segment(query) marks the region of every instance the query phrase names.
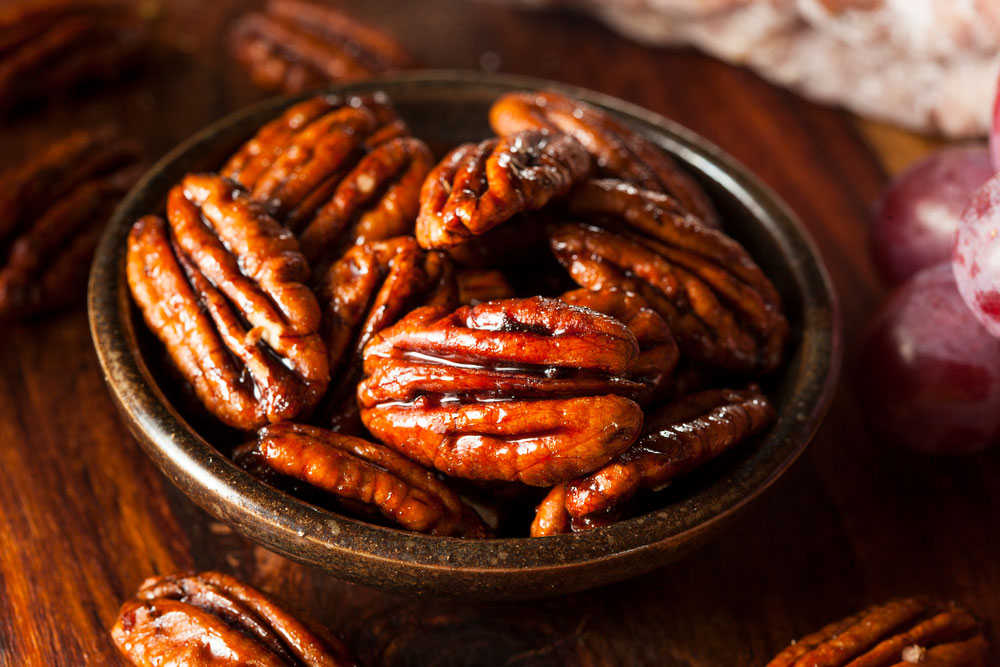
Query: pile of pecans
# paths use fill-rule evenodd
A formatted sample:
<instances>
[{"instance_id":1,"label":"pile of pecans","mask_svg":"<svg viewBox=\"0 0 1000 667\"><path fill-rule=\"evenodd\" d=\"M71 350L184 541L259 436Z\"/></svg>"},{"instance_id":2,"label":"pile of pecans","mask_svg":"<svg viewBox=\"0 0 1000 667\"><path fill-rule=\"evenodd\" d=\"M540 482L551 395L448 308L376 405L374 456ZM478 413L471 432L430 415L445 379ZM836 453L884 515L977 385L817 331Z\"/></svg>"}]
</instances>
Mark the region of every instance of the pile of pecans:
<instances>
[{"instance_id":1,"label":"pile of pecans","mask_svg":"<svg viewBox=\"0 0 1000 667\"><path fill-rule=\"evenodd\" d=\"M496 137L456 147L436 163L426 143L414 137L385 94L321 95L296 104L260 130L215 173L188 174L168 195L165 218L149 215L136 222L128 239L127 282L147 324L207 411L230 428L256 437L230 451L234 460L260 479L321 507L380 523L442 536L547 535L593 529L638 511L632 496L667 484L769 427L775 410L755 382L779 368L789 331L776 289L746 250L721 229L720 217L702 189L655 144L598 108L553 92L521 92L500 97L489 112ZM524 507L537 506L533 523Z\"/></svg>"}]
</instances>

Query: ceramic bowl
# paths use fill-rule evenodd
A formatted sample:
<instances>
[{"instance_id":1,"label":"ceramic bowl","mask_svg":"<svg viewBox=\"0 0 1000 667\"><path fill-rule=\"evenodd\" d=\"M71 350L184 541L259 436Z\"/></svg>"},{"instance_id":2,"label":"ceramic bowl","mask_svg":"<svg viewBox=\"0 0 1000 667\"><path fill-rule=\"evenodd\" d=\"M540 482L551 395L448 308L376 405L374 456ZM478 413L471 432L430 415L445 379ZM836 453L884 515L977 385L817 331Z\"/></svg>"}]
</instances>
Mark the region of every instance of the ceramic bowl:
<instances>
[{"instance_id":1,"label":"ceramic bowl","mask_svg":"<svg viewBox=\"0 0 1000 667\"><path fill-rule=\"evenodd\" d=\"M683 127L643 109L600 94L547 81L481 73L417 72L332 88L330 92L386 90L414 132L432 146L443 147L490 136L486 111L496 98L507 91L545 88L558 90L608 110L657 143L703 184L722 214L726 230L748 248L775 283L782 296L793 332L784 366L766 385L778 408L777 421L767 433L669 488L649 513L589 532L534 539L463 540L428 536L374 525L319 509L265 485L234 465L211 445L205 429L182 408L174 377L163 369L162 352L148 334L129 296L124 267L127 234L133 221L144 214L161 212L167 191L189 171L215 169L258 128L304 96L275 98L230 116L194 136L159 161L123 200L104 233L90 277L88 306L93 339L110 391L140 445L171 481L210 514L273 551L349 580L410 593L485 599L540 597L590 588L643 573L685 555L736 522L783 475L806 448L828 407L840 363L836 299L820 258L803 227L775 195L725 153Z\"/></svg>"}]
</instances>

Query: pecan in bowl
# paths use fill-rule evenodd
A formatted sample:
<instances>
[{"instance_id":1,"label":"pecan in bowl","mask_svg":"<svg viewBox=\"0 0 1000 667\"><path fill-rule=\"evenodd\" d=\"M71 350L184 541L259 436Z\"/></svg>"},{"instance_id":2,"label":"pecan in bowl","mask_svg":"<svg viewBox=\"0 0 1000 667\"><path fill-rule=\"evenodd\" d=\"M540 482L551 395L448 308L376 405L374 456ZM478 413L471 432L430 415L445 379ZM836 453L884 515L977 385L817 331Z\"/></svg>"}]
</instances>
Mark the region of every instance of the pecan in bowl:
<instances>
[{"instance_id":1,"label":"pecan in bowl","mask_svg":"<svg viewBox=\"0 0 1000 667\"><path fill-rule=\"evenodd\" d=\"M831 667L906 667L910 665L925 665L929 667L985 667L989 646L979 622L963 607L953 602L943 602L919 597L898 599L870 607L855 615L829 625L793 643L768 663L767 667L813 667L819 665Z\"/></svg>"},{"instance_id":2,"label":"pecan in bowl","mask_svg":"<svg viewBox=\"0 0 1000 667\"><path fill-rule=\"evenodd\" d=\"M316 294L316 333L332 379L319 408L338 390L355 400L330 403L339 416L351 405L364 409L366 423L351 432L316 408L281 421L297 434L275 449L272 463L296 474L280 475L248 452L255 477L233 462L230 448L253 437L227 429L221 440L167 391L178 383L149 359L163 350L127 298L125 260L128 229L136 219L159 212L171 189L189 173L227 167L220 158L239 149L231 176L257 169L244 183L246 204L289 223L301 234L314 216L293 212L324 208L344 176L386 140L374 140L386 126L391 139L404 138L399 120L443 155L456 145L490 139L486 111L500 96L523 88L526 82L479 75L417 73L325 92L344 101L386 90L399 116L384 122L372 104L322 101L291 111L300 100L274 100L234 118L178 150L129 196L106 237L93 274L91 302L95 341L113 393L145 448L178 485L208 511L273 550L355 581L413 592L472 598L537 597L601 585L652 569L692 549L741 516L801 454L826 406L837 363L835 310L822 267L802 230L753 178L686 134L599 96L580 96L666 148L708 188L731 233L772 280L791 331L781 365L764 377L760 363L740 375L692 359L691 347L651 294L617 283L579 285L551 253L548 233L553 222L651 240L726 269L713 253L730 251L724 241L702 246L704 235L685 226L705 227L669 194L653 193L652 201L671 216L655 223L673 228L650 233L624 213L568 212L596 159L587 153L588 171L538 204L470 238L489 247L494 233L506 240L459 260L460 276L450 279L452 250L414 249L415 228L380 239L352 235L366 211L393 208L392 197L353 207L322 247L300 283ZM729 445L713 436L689 451L693 462L730 447L732 451L697 473L665 457L655 463L679 476L663 494L646 492L654 480L609 499L607 509L572 516L565 501L574 484L625 459L667 397L681 400L708 377L713 389L760 383L776 416L758 435ZM345 142L354 156L332 171L312 170L312 149L291 147L287 139L324 116L347 108L369 117L362 141ZM492 539L455 539L461 531L443 530L451 503L409 483L404 473L347 450L361 441L363 452L391 452L458 494L497 534ZM532 540L526 538L535 506L557 484L564 492L552 520L596 529ZM756 342L751 320L716 291L718 272L696 274ZM274 178L273 194L252 199L259 177L277 164L292 179ZM298 380L298 373L263 339L248 339ZM252 328L235 300L224 298L236 315L240 342ZM222 347L242 380L252 384L250 366ZM362 346L363 382L347 378ZM211 313L201 308L197 317L219 335ZM388 178L375 188L387 192L403 179ZM702 381L678 380L693 371ZM709 161L719 172L698 169ZM580 308L555 299L580 300Z\"/></svg>"},{"instance_id":3,"label":"pecan in bowl","mask_svg":"<svg viewBox=\"0 0 1000 667\"><path fill-rule=\"evenodd\" d=\"M255 589L226 574L210 571L153 577L142 583L135 597L123 604L111 632L112 639L123 655L137 667L159 667L165 665L183 665L187 667L220 667L242 665L256 665L271 667L353 667L357 664L346 645L336 637L319 635L283 608Z\"/></svg>"},{"instance_id":4,"label":"pecan in bowl","mask_svg":"<svg viewBox=\"0 0 1000 667\"><path fill-rule=\"evenodd\" d=\"M268 215L234 183L211 174L190 174L169 192L167 208L169 224L154 215L141 218L129 233L127 263L128 284L149 328L159 337L177 367L208 410L229 426L246 430L301 415L316 405L330 380L326 348L319 334L320 310L315 296L307 286L309 269L293 235Z\"/></svg>"},{"instance_id":5,"label":"pecan in bowl","mask_svg":"<svg viewBox=\"0 0 1000 667\"><path fill-rule=\"evenodd\" d=\"M536 297L488 302L450 312L447 308L422 307L371 339L364 352L366 378L357 388L364 424L377 438L421 463L453 476L482 480L518 481L535 486L550 485L596 469L629 446L638 434L643 419L640 407L628 397L642 390L642 385L626 377L639 351L634 335L619 321L587 309L573 307L556 300Z\"/></svg>"},{"instance_id":6,"label":"pecan in bowl","mask_svg":"<svg viewBox=\"0 0 1000 667\"><path fill-rule=\"evenodd\" d=\"M120 199L135 182L143 170L137 146L107 127L97 130L76 132L56 142L30 161L0 175L0 320L13 320L66 307L82 300L90 260L105 222Z\"/></svg>"}]
</instances>

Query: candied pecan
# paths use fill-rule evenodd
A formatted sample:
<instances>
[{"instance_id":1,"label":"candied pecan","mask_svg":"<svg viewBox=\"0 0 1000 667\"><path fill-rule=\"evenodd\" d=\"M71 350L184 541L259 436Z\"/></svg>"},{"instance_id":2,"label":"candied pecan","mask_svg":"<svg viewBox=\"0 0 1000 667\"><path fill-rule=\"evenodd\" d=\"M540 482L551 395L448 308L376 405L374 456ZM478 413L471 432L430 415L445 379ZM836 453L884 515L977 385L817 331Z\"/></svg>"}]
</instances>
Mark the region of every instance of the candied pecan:
<instances>
[{"instance_id":1,"label":"candied pecan","mask_svg":"<svg viewBox=\"0 0 1000 667\"><path fill-rule=\"evenodd\" d=\"M388 36L351 18L345 14L325 5L297 0L270 0L264 12L251 12L236 20L230 32L230 43L233 54L250 72L255 83L264 88L277 92L293 93L335 82L365 79L382 72L413 66L414 61L405 50Z\"/></svg>"},{"instance_id":2,"label":"candied pecan","mask_svg":"<svg viewBox=\"0 0 1000 667\"><path fill-rule=\"evenodd\" d=\"M112 637L122 654L138 667L169 665L184 665L190 667L214 667L252 665L264 667L348 667L357 664L345 644L335 637L318 635L299 620L257 590L228 575L211 571L152 577L143 582L134 598L123 604L111 632Z\"/></svg>"},{"instance_id":3,"label":"candied pecan","mask_svg":"<svg viewBox=\"0 0 1000 667\"><path fill-rule=\"evenodd\" d=\"M167 210L172 235L162 220L151 215L138 221L130 234L127 265L129 285L150 329L161 339L174 362L208 409L229 425L247 430L305 413L317 403L329 381L327 351L319 335L320 311L316 298L305 284L310 272L293 235L277 223L232 182L211 174L190 174L168 194Z\"/></svg>"},{"instance_id":4,"label":"candied pecan","mask_svg":"<svg viewBox=\"0 0 1000 667\"><path fill-rule=\"evenodd\" d=\"M0 320L19 318L68 306L80 300L84 292L91 256L104 223L118 201L136 181L142 170L137 147L108 127L94 131L80 131L67 136L27 163L0 176Z\"/></svg>"},{"instance_id":5,"label":"candied pecan","mask_svg":"<svg viewBox=\"0 0 1000 667\"><path fill-rule=\"evenodd\" d=\"M606 511L625 502L640 488L657 489L676 477L694 470L765 428L774 419L774 409L767 399L755 386L745 390L709 390L688 396L650 413L643 427L643 432L634 445L602 468L585 477L567 483L565 498L566 509L572 517L585 517Z\"/></svg>"},{"instance_id":6,"label":"candied pecan","mask_svg":"<svg viewBox=\"0 0 1000 667\"><path fill-rule=\"evenodd\" d=\"M475 235L481 234L519 213L539 209L551 200L563 196L577 182L586 176L590 169L590 158L580 143L565 133L529 130L500 139L489 139L477 144L463 144L455 149L430 172L420 194L421 205L416 227L417 240L426 248L445 248L457 245Z\"/></svg>"},{"instance_id":7,"label":"candied pecan","mask_svg":"<svg viewBox=\"0 0 1000 667\"><path fill-rule=\"evenodd\" d=\"M0 8L0 113L17 108L28 102L58 98L94 80L112 81L118 79L148 42L149 34L145 23L128 3L93 0L22 0Z\"/></svg>"},{"instance_id":8,"label":"candied pecan","mask_svg":"<svg viewBox=\"0 0 1000 667\"><path fill-rule=\"evenodd\" d=\"M599 467L626 448L635 439L643 418L638 405L626 397L643 387L625 377L639 352L633 333L615 319L552 299L535 298L492 301L450 312L444 307L422 307L372 338L364 350L365 379L357 388L364 424L377 438L417 461L454 476L483 480L519 481L536 486L552 485Z\"/></svg>"},{"instance_id":9,"label":"candied pecan","mask_svg":"<svg viewBox=\"0 0 1000 667\"><path fill-rule=\"evenodd\" d=\"M437 535L465 537L487 537L491 532L471 507L433 473L389 448L369 441L316 427L289 423L263 427L258 432L258 440L237 450L236 461L252 471L262 466L283 478L292 478L340 499L374 508L382 515L406 529Z\"/></svg>"},{"instance_id":10,"label":"candied pecan","mask_svg":"<svg viewBox=\"0 0 1000 667\"><path fill-rule=\"evenodd\" d=\"M914 664L942 667L985 667L989 647L978 621L960 605L921 598L902 598L871 607L851 617L831 624L793 643L768 663L768 667L901 667Z\"/></svg>"},{"instance_id":11,"label":"candied pecan","mask_svg":"<svg viewBox=\"0 0 1000 667\"><path fill-rule=\"evenodd\" d=\"M349 352L360 352L373 335L393 324L417 306L432 305L453 309L458 303L453 271L449 260L440 253L422 250L412 237L401 236L393 239L354 246L338 261L330 266L321 285L321 299L326 305L324 328L331 368L339 368Z\"/></svg>"},{"instance_id":12,"label":"candied pecan","mask_svg":"<svg viewBox=\"0 0 1000 667\"><path fill-rule=\"evenodd\" d=\"M649 307L640 295L615 289L603 289L595 291L580 289L563 294L559 298L569 304L588 308L615 318L624 323L636 337L640 352L628 376L649 388L635 397L636 401L644 405L661 398L668 387L666 383L678 361L679 351L668 326L661 316Z\"/></svg>"},{"instance_id":13,"label":"candied pecan","mask_svg":"<svg viewBox=\"0 0 1000 667\"><path fill-rule=\"evenodd\" d=\"M501 299L513 298L515 294L503 273L497 270L464 268L457 271L456 278L458 289L458 301L464 305L476 305L483 302Z\"/></svg>"},{"instance_id":14,"label":"candied pecan","mask_svg":"<svg viewBox=\"0 0 1000 667\"><path fill-rule=\"evenodd\" d=\"M420 189L433 164L433 156L422 140L406 137L385 141L373 149L340 181L328 202L319 209L300 235L303 251L309 261L316 261L345 242L360 244L412 233L420 204Z\"/></svg>"},{"instance_id":15,"label":"candied pecan","mask_svg":"<svg viewBox=\"0 0 1000 667\"><path fill-rule=\"evenodd\" d=\"M734 371L772 371L779 365L788 330L777 291L744 248L726 235L671 211L663 195L641 190L619 181L591 181L576 189L566 201L569 212L599 227L573 223L555 226L550 234L550 245L558 260L567 267L576 283L591 290L613 287L638 293L667 321L682 350L696 360Z\"/></svg>"},{"instance_id":16,"label":"candied pecan","mask_svg":"<svg viewBox=\"0 0 1000 667\"><path fill-rule=\"evenodd\" d=\"M496 133L502 137L529 129L545 129L564 132L574 137L593 155L600 174L618 178L645 189L667 193L676 198L685 211L689 211L711 226L718 227L718 215L707 196L695 180L685 173L663 150L619 120L593 106L551 91L509 93L499 98L490 109L490 123Z\"/></svg>"}]
</instances>

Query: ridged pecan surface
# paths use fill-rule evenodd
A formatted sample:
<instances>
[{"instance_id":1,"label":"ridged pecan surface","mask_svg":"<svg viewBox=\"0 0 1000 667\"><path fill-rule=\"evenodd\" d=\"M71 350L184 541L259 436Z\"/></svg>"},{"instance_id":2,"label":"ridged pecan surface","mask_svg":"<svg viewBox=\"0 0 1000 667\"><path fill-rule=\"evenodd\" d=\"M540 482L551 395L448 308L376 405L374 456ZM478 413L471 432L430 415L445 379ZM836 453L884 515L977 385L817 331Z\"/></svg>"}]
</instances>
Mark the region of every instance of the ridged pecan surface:
<instances>
[{"instance_id":1,"label":"ridged pecan surface","mask_svg":"<svg viewBox=\"0 0 1000 667\"><path fill-rule=\"evenodd\" d=\"M292 93L337 82L364 79L382 72L412 66L414 62L404 49L388 36L326 5L298 0L269 0L264 12L250 12L236 21L230 32L230 43L233 54L249 71L255 83L271 91Z\"/></svg>"},{"instance_id":2,"label":"ridged pecan surface","mask_svg":"<svg viewBox=\"0 0 1000 667\"><path fill-rule=\"evenodd\" d=\"M356 96L319 96L299 103L265 126L229 160L220 173L246 187L254 198L266 204L282 222L300 235L302 249L310 263L326 258L351 244L379 240L412 232L419 207L420 188L433 163L431 152L421 140L406 136L409 130L382 93Z\"/></svg>"},{"instance_id":3,"label":"ridged pecan surface","mask_svg":"<svg viewBox=\"0 0 1000 667\"><path fill-rule=\"evenodd\" d=\"M134 598L123 604L110 634L120 651L137 667L350 667L356 664L347 647L338 639L330 637L321 638L299 620L258 591L230 576L215 571L154 577L143 582Z\"/></svg>"},{"instance_id":4,"label":"ridged pecan surface","mask_svg":"<svg viewBox=\"0 0 1000 667\"><path fill-rule=\"evenodd\" d=\"M91 257L103 226L115 206L141 173L137 147L109 128L93 131L79 131L62 139L22 166L0 175L0 320L19 318L64 307L82 299Z\"/></svg>"},{"instance_id":5,"label":"ridged pecan surface","mask_svg":"<svg viewBox=\"0 0 1000 667\"><path fill-rule=\"evenodd\" d=\"M0 7L0 114L34 101L58 99L88 83L97 80L116 81L148 43L148 26L137 16L132 3L95 0L19 0Z\"/></svg>"},{"instance_id":6,"label":"ridged pecan surface","mask_svg":"<svg viewBox=\"0 0 1000 667\"><path fill-rule=\"evenodd\" d=\"M425 182L420 196L421 204L416 230L418 240L424 248L450 248L467 240L472 236L482 234L519 213L540 209L550 201L566 194L573 185L583 179L590 170L590 159L583 146L569 135L545 130L527 130L499 139L490 139L477 144L464 144L455 149L431 171Z\"/></svg>"},{"instance_id":7,"label":"ridged pecan surface","mask_svg":"<svg viewBox=\"0 0 1000 667\"><path fill-rule=\"evenodd\" d=\"M232 182L210 174L191 174L171 190L167 204L170 232L162 220L151 215L138 221L130 234L127 267L129 285L150 329L162 340L173 361L208 409L226 423L243 430L305 414L317 403L329 381L327 350L319 335L320 311L316 298L307 286L310 272L293 235L268 215Z\"/></svg>"},{"instance_id":8,"label":"ridged pecan surface","mask_svg":"<svg viewBox=\"0 0 1000 667\"><path fill-rule=\"evenodd\" d=\"M871 607L853 616L831 624L793 643L768 663L768 667L909 667L914 664L929 667L985 667L989 647L978 621L960 605L919 598L901 598Z\"/></svg>"},{"instance_id":9,"label":"ridged pecan surface","mask_svg":"<svg viewBox=\"0 0 1000 667\"><path fill-rule=\"evenodd\" d=\"M365 425L377 438L418 461L454 476L485 480L519 481L532 485L550 485L594 470L625 449L637 436L643 416L637 404L624 396L635 392L638 384L625 378L639 351L634 335L616 319L554 300L537 297L489 302L451 312L444 308L422 307L374 337L363 352L366 378L357 391Z\"/></svg>"},{"instance_id":10,"label":"ridged pecan surface","mask_svg":"<svg viewBox=\"0 0 1000 667\"><path fill-rule=\"evenodd\" d=\"M235 456L238 463L267 480L276 476L275 485L287 487L287 480L295 480L307 486L309 490L322 492L347 503L373 509L386 518L406 529L437 535L464 537L488 537L491 531L465 502L432 472L385 446L355 437L311 426L283 423L259 429L257 442L238 449Z\"/></svg>"},{"instance_id":11,"label":"ridged pecan surface","mask_svg":"<svg viewBox=\"0 0 1000 667\"><path fill-rule=\"evenodd\" d=\"M742 246L723 233L710 228L677 210L667 196L636 188L620 181L596 180L580 185L565 201L570 215L589 224L569 223L555 226L550 235L551 249L579 285L592 290L610 286L639 294L667 321L682 350L697 361L739 372L770 372L779 365L788 331L777 290Z\"/></svg>"},{"instance_id":12,"label":"ridged pecan surface","mask_svg":"<svg viewBox=\"0 0 1000 667\"><path fill-rule=\"evenodd\" d=\"M573 99L552 91L510 93L499 98L490 109L490 124L498 135L505 136L529 129L545 129L564 132L574 137L594 156L600 175L618 178L642 188L670 194L678 200L683 208L695 215L708 225L718 227L718 216L708 197L695 180L683 171L663 150L619 120L592 105Z\"/></svg>"}]
</instances>

